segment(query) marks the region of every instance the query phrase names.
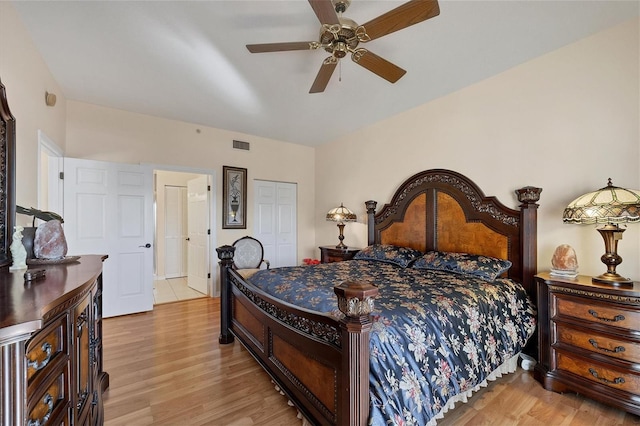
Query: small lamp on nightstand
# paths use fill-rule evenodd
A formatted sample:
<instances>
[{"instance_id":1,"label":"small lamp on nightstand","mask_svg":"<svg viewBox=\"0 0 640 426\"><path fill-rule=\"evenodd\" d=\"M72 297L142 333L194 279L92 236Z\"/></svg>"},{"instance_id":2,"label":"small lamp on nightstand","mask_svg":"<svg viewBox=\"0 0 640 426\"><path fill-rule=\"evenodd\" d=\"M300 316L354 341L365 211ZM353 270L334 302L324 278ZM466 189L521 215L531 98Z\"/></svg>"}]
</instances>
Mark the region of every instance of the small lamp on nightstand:
<instances>
[{"instance_id":1,"label":"small lamp on nightstand","mask_svg":"<svg viewBox=\"0 0 640 426\"><path fill-rule=\"evenodd\" d=\"M357 218L355 213L343 206L342 202L340 207L333 208L327 213L326 218L327 221L331 221L338 222L337 225L339 229L339 243L335 248L346 249L347 247L343 242L344 238L343 231L345 226L345 222L355 222Z\"/></svg>"},{"instance_id":2,"label":"small lamp on nightstand","mask_svg":"<svg viewBox=\"0 0 640 426\"><path fill-rule=\"evenodd\" d=\"M570 203L563 213L563 221L567 223L590 224L605 224L605 226L597 229L604 239L605 245L605 253L600 259L607 267L607 272L592 279L593 282L624 286L632 285L632 280L623 277L616 272L616 266L622 263L622 259L617 253L617 242L622 239L622 234L625 230L620 228L619 224L626 223L640 222L640 191L630 190L614 186L609 178L607 186L596 191L581 196Z\"/></svg>"}]
</instances>

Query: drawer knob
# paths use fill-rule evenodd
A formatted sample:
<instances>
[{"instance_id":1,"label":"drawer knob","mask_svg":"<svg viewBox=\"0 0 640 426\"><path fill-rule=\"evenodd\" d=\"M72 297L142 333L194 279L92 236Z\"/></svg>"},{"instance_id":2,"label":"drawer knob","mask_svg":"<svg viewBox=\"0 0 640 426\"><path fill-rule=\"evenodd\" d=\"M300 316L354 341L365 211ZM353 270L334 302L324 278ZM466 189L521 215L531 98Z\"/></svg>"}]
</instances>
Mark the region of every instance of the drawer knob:
<instances>
[{"instance_id":1,"label":"drawer knob","mask_svg":"<svg viewBox=\"0 0 640 426\"><path fill-rule=\"evenodd\" d=\"M48 409L42 418L34 420L30 418L27 424L29 426L41 426L47 423L52 413L54 405L53 401L53 397L48 393L43 397L43 403L47 405Z\"/></svg>"},{"instance_id":2,"label":"drawer knob","mask_svg":"<svg viewBox=\"0 0 640 426\"><path fill-rule=\"evenodd\" d=\"M618 346L612 349L604 348L605 347L600 347L595 339L589 339L589 343L595 348L604 352L615 353L625 352L625 348L622 346Z\"/></svg>"},{"instance_id":3,"label":"drawer knob","mask_svg":"<svg viewBox=\"0 0 640 426\"><path fill-rule=\"evenodd\" d=\"M620 377L618 377L612 380L609 380L603 377L600 377L598 373L595 369L591 368L590 367L589 371L592 375L594 377L604 383L609 384L616 384L616 385L625 383L625 382L624 378Z\"/></svg>"},{"instance_id":4,"label":"drawer knob","mask_svg":"<svg viewBox=\"0 0 640 426\"><path fill-rule=\"evenodd\" d=\"M34 360L29 360L26 365L30 368L34 368L37 372L43 368L48 364L51 359L52 351L52 345L48 342L42 343L41 349L46 355L42 361Z\"/></svg>"},{"instance_id":5,"label":"drawer knob","mask_svg":"<svg viewBox=\"0 0 640 426\"><path fill-rule=\"evenodd\" d=\"M600 317L598 313L590 308L589 312L592 316L601 321L606 322L616 322L625 320L625 318L623 315L619 314L612 318L610 318Z\"/></svg>"}]
</instances>

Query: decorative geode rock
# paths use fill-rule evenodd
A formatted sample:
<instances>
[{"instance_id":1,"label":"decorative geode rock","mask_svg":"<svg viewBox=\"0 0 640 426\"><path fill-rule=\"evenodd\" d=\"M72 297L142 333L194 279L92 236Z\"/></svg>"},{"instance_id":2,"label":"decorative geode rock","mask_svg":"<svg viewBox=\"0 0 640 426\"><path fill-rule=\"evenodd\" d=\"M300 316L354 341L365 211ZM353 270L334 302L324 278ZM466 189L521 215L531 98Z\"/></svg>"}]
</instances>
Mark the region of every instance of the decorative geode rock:
<instances>
[{"instance_id":1,"label":"decorative geode rock","mask_svg":"<svg viewBox=\"0 0 640 426\"><path fill-rule=\"evenodd\" d=\"M49 259L47 260L61 259L66 256L68 248L61 222L57 220L50 220L39 225L36 230L33 248L34 250L34 256L39 259Z\"/></svg>"},{"instance_id":2,"label":"decorative geode rock","mask_svg":"<svg viewBox=\"0 0 640 426\"><path fill-rule=\"evenodd\" d=\"M575 250L571 246L566 244L562 244L556 248L552 257L551 261L553 269L560 271L577 271L578 267L578 263L577 256Z\"/></svg>"}]
</instances>

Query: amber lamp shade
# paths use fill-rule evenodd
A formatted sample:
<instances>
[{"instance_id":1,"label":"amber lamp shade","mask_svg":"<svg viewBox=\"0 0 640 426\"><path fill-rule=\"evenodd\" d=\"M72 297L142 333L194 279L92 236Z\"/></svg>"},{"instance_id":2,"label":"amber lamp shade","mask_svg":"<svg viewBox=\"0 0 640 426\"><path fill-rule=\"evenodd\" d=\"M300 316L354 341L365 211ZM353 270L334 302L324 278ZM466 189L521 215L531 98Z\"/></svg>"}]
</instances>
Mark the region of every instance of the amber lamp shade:
<instances>
[{"instance_id":1,"label":"amber lamp shade","mask_svg":"<svg viewBox=\"0 0 640 426\"><path fill-rule=\"evenodd\" d=\"M640 191L626 189L614 186L609 178L607 186L596 191L585 194L572 201L564 211L562 220L566 223L587 224L604 224L604 226L597 229L604 239L605 245L605 254L601 256L601 260L607 267L607 272L592 279L595 283L602 283L617 286L633 286L632 280L619 275L616 271L616 267L622 262L622 258L618 255L617 250L618 241L622 239L622 235L625 230L621 228L620 224L640 222Z\"/></svg>"},{"instance_id":2,"label":"amber lamp shade","mask_svg":"<svg viewBox=\"0 0 640 426\"><path fill-rule=\"evenodd\" d=\"M331 221L338 222L337 225L339 229L339 244L335 247L341 249L345 249L348 247L343 243L344 237L344 232L345 222L355 222L357 219L356 214L341 204L340 206L332 209L326 214L326 220Z\"/></svg>"}]
</instances>

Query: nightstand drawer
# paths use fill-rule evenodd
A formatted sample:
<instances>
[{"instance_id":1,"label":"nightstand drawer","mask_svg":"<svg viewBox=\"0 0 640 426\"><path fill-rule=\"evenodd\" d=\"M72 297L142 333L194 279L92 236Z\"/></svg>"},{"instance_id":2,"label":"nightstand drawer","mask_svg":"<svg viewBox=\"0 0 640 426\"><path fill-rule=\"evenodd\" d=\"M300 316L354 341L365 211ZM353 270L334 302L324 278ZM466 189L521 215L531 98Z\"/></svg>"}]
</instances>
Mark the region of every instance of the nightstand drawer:
<instances>
[{"instance_id":1,"label":"nightstand drawer","mask_svg":"<svg viewBox=\"0 0 640 426\"><path fill-rule=\"evenodd\" d=\"M621 340L595 332L583 332L562 324L556 324L556 343L561 343L588 350L592 352L606 355L634 363L640 364L640 344L635 342Z\"/></svg>"},{"instance_id":2,"label":"nightstand drawer","mask_svg":"<svg viewBox=\"0 0 640 426\"><path fill-rule=\"evenodd\" d=\"M575 318L592 323L618 327L630 330L636 330L640 329L640 312L623 309L618 307L587 303L558 295L554 295L556 308L556 315Z\"/></svg>"},{"instance_id":3,"label":"nightstand drawer","mask_svg":"<svg viewBox=\"0 0 640 426\"><path fill-rule=\"evenodd\" d=\"M619 371L614 369L567 355L561 352L557 352L557 363L558 369L573 373L592 382L601 384L611 388L620 390L637 395L640 388L640 376L626 372Z\"/></svg>"}]
</instances>

